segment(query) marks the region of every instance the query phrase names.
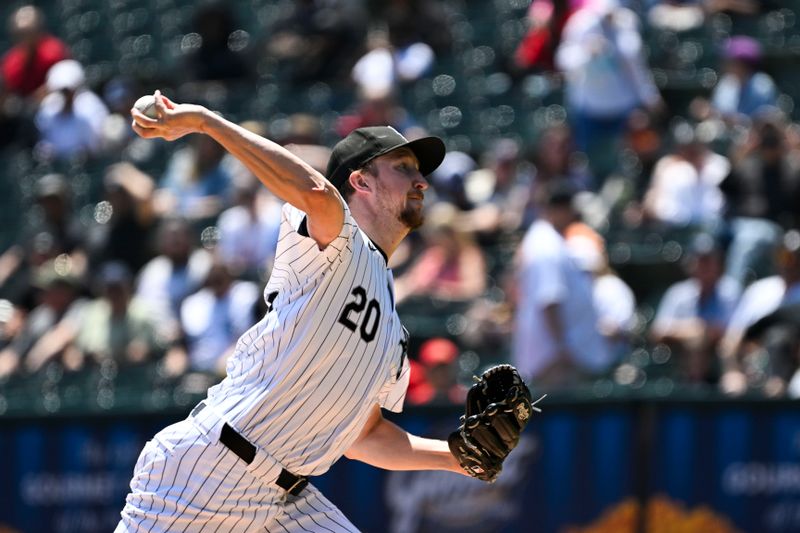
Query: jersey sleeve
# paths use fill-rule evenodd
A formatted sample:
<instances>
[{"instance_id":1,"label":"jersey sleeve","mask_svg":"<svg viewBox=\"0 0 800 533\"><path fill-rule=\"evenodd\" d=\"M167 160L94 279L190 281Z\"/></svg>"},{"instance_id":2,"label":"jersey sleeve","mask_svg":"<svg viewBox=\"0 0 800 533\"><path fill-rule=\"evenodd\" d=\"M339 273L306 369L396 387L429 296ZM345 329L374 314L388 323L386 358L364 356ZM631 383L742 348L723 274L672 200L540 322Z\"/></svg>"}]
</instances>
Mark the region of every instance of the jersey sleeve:
<instances>
[{"instance_id":1,"label":"jersey sleeve","mask_svg":"<svg viewBox=\"0 0 800 533\"><path fill-rule=\"evenodd\" d=\"M274 270L296 279L301 280L315 277L325 270L335 268L351 256L353 248L352 243L357 227L348 207L344 204L344 219L342 228L338 236L329 244L321 250L315 240L309 236L307 228L306 213L289 204L285 204L282 210L282 218L274 265Z\"/></svg>"},{"instance_id":2,"label":"jersey sleeve","mask_svg":"<svg viewBox=\"0 0 800 533\"><path fill-rule=\"evenodd\" d=\"M407 357L405 357L403 363L401 371L398 378L390 380L382 389L379 399L379 403L382 408L397 413L402 412L404 401L410 378L410 366Z\"/></svg>"}]
</instances>

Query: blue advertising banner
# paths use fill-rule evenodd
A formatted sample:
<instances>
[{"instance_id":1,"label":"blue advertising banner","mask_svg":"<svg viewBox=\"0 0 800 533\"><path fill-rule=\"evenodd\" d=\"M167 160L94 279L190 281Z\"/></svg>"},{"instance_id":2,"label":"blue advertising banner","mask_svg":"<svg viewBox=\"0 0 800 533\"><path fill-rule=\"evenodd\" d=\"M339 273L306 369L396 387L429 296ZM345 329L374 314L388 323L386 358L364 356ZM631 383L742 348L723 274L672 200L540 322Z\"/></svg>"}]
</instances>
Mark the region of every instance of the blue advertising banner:
<instances>
[{"instance_id":1,"label":"blue advertising banner","mask_svg":"<svg viewBox=\"0 0 800 533\"><path fill-rule=\"evenodd\" d=\"M496 484L488 485L460 475L438 472L384 472L343 458L329 473L312 481L364 532L504 532L581 533L585 531L635 532L650 519L660 523L659 531L783 533L800 531L800 410L789 402L752 404L743 402L707 404L626 402L552 405L528 429ZM180 418L180 414L151 417L121 415L117 418L48 418L10 421L0 419L0 531L31 533L107 532L114 530L134 464L143 443L161 428ZM414 411L396 418L399 424L414 433L444 437L459 415L454 411ZM649 517L640 522L636 510L646 503Z\"/></svg>"},{"instance_id":2,"label":"blue advertising banner","mask_svg":"<svg viewBox=\"0 0 800 533\"><path fill-rule=\"evenodd\" d=\"M651 458L652 483L651 492L665 494L681 500L688 506L707 506L718 511L744 531L771 533L800 531L800 405L787 403L775 409L767 404L755 405L745 408L706 408L691 405L660 410L654 434Z\"/></svg>"},{"instance_id":3,"label":"blue advertising banner","mask_svg":"<svg viewBox=\"0 0 800 533\"><path fill-rule=\"evenodd\" d=\"M0 422L0 455L3 465L0 475L0 531L5 527L25 533L111 532L118 521L134 465L142 446L157 430L174 420L166 417L140 418L121 418L113 421L106 419L64 420L42 419L26 421Z\"/></svg>"}]
</instances>

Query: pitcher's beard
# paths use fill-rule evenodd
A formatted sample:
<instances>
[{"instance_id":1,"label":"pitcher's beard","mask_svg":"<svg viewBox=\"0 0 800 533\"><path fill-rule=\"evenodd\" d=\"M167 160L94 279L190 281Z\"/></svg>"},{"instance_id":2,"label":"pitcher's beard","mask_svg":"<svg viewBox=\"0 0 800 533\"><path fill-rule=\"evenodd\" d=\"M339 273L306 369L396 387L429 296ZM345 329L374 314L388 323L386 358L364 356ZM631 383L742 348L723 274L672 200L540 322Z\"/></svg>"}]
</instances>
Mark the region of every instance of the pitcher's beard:
<instances>
[{"instance_id":1,"label":"pitcher's beard","mask_svg":"<svg viewBox=\"0 0 800 533\"><path fill-rule=\"evenodd\" d=\"M406 206L397 218L412 231L423 225L425 219L424 212L421 208L417 209L411 206Z\"/></svg>"}]
</instances>

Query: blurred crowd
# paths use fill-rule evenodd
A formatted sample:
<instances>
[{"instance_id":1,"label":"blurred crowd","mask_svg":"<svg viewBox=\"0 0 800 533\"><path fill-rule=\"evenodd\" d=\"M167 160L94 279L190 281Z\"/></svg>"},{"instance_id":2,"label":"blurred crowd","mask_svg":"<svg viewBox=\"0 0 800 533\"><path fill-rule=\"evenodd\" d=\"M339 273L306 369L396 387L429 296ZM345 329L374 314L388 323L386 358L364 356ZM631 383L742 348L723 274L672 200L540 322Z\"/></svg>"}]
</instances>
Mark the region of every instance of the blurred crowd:
<instances>
[{"instance_id":1,"label":"blurred crowd","mask_svg":"<svg viewBox=\"0 0 800 533\"><path fill-rule=\"evenodd\" d=\"M183 30L180 60L155 82L119 72L101 79L61 38L58 20L47 20L35 5L18 5L8 17L9 46L0 60L0 148L4 161L26 153L32 163L21 214L0 258L0 387L51 368L74 374L112 362L121 369L154 364L162 378L178 380L197 373L219 380L237 339L267 310L262 290L270 273L280 218L280 203L240 164L206 136L193 136L174 144L136 139L129 127L131 102L157 88L213 107L215 91L239 86L254 103L248 115L235 117L244 127L282 143L323 172L332 143L359 126L390 124L411 139L430 131L445 136L450 149L426 196L427 223L393 255L398 311L412 332L410 404L461 403L473 374L496 362L513 362L536 387L553 390L585 387L599 397L619 388L656 387L661 395L686 387L735 395L800 396L800 126L793 121L790 87L780 87L767 68L768 49L740 22L775 12L793 15L784 5L754 0L541 0L505 3L519 12L516 38L495 64L510 86L544 80L561 91L535 136L498 132L479 144L447 137L447 123L462 120L443 107L437 115L439 130L404 104L406 96L426 89L447 96L447 68L463 57L463 2L422 0L311 0L278 3L261 36L247 34L227 2L197 2ZM679 100L665 90L653 65L648 38L656 31L676 37L721 23L728 29L718 40L712 82ZM266 69L287 89L325 86L352 96L331 112L259 113L258 104L270 97L253 88ZM84 183L91 164L101 164L92 184Z\"/></svg>"}]
</instances>

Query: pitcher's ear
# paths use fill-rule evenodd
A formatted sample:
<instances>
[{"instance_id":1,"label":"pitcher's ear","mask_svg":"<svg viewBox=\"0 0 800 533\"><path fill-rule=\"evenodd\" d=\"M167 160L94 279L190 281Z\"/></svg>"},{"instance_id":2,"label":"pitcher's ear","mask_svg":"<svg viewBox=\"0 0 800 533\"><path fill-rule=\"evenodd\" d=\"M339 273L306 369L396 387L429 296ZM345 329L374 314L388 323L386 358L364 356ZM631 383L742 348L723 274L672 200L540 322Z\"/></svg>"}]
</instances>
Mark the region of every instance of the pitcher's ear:
<instances>
[{"instance_id":1,"label":"pitcher's ear","mask_svg":"<svg viewBox=\"0 0 800 533\"><path fill-rule=\"evenodd\" d=\"M359 191L365 192L370 190L370 186L367 179L365 178L364 173L360 170L354 170L350 175L348 179L351 186L354 190Z\"/></svg>"}]
</instances>

